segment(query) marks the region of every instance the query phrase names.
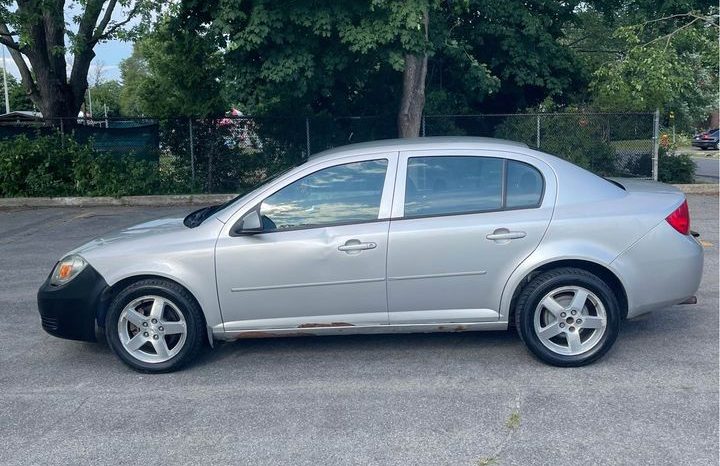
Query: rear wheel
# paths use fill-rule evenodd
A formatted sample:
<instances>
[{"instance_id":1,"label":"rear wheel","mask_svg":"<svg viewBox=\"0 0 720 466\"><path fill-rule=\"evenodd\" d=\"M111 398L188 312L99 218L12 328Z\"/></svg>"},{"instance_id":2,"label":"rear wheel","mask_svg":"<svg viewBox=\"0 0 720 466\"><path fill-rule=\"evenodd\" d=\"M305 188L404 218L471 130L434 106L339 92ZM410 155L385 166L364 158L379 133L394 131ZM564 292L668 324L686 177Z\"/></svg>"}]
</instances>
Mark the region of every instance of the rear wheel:
<instances>
[{"instance_id":1,"label":"rear wheel","mask_svg":"<svg viewBox=\"0 0 720 466\"><path fill-rule=\"evenodd\" d=\"M620 312L617 300L612 290L602 279L587 271L575 268L561 268L542 273L535 278L523 289L518 298L515 316L517 329L522 339L533 354L543 361L556 366L578 366L588 364L598 359L610 349L616 338L619 330Z\"/></svg>"},{"instance_id":2,"label":"rear wheel","mask_svg":"<svg viewBox=\"0 0 720 466\"><path fill-rule=\"evenodd\" d=\"M178 369L192 360L196 356L203 344L203 329L204 325L200 308L186 290L173 282L157 279L148 279L133 283L119 293L112 302L107 313L105 331L108 344L117 356L130 367L141 372L170 372Z\"/></svg>"}]
</instances>

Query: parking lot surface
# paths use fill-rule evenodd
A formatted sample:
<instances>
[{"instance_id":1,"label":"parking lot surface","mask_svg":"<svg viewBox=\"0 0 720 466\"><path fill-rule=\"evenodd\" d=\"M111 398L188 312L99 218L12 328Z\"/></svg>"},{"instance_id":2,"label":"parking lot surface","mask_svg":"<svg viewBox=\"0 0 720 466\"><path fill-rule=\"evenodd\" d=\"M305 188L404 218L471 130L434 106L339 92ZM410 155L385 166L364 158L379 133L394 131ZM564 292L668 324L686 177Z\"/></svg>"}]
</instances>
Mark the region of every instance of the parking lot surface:
<instances>
[{"instance_id":1,"label":"parking lot surface","mask_svg":"<svg viewBox=\"0 0 720 466\"><path fill-rule=\"evenodd\" d=\"M0 210L0 250L3 278L0 282L0 464L271 464L607 464L718 464L718 196L689 196L693 225L706 241L705 271L697 305L677 306L626 322L611 353L590 367L564 369L547 366L530 357L514 332L324 337L248 340L220 345L183 372L164 375L142 375L129 370L114 357L106 345L66 341L49 336L41 329L34 293L62 253L100 234L154 218L185 213L191 208L61 208Z\"/></svg>"}]
</instances>

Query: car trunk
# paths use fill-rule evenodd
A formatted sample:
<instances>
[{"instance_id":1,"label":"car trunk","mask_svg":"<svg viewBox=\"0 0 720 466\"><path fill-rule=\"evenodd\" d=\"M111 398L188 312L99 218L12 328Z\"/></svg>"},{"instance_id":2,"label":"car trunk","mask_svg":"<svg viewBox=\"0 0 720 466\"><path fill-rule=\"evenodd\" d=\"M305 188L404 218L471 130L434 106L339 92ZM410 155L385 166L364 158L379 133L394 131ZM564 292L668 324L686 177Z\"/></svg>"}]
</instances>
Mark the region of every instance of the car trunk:
<instances>
[{"instance_id":1,"label":"car trunk","mask_svg":"<svg viewBox=\"0 0 720 466\"><path fill-rule=\"evenodd\" d=\"M630 178L625 178L613 177L607 179L619 185L628 192L632 193L637 192L675 194L684 197L683 192L674 186L650 180Z\"/></svg>"}]
</instances>

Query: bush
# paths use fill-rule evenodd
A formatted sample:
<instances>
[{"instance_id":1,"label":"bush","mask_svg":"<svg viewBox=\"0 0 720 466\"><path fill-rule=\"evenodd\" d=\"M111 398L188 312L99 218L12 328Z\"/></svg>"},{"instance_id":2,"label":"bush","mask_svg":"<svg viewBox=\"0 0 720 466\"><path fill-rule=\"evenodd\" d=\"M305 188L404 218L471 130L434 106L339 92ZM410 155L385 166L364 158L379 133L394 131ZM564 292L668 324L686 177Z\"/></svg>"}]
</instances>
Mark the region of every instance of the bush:
<instances>
[{"instance_id":1,"label":"bush","mask_svg":"<svg viewBox=\"0 0 720 466\"><path fill-rule=\"evenodd\" d=\"M658 160L658 175L659 181L666 183L689 184L694 182L696 166L688 154L670 154L661 149Z\"/></svg>"},{"instance_id":2,"label":"bush","mask_svg":"<svg viewBox=\"0 0 720 466\"><path fill-rule=\"evenodd\" d=\"M0 140L0 197L23 196L117 196L169 192L173 191L176 187L173 183L163 183L156 163L138 160L129 155L119 157L94 150L91 142L81 144L68 137L63 138L59 133L48 136L41 136L31 139L23 135L10 139Z\"/></svg>"},{"instance_id":3,"label":"bush","mask_svg":"<svg viewBox=\"0 0 720 466\"><path fill-rule=\"evenodd\" d=\"M541 129L541 145L540 150L557 156L602 176L608 176L619 175L622 171L622 167L618 167L616 151L614 147L607 142L604 125L605 121L595 117L579 113L575 114L542 114L540 119ZM519 116L506 119L494 132L497 137L523 142L532 147L536 145L537 121L535 116L529 115L523 118Z\"/></svg>"}]
</instances>

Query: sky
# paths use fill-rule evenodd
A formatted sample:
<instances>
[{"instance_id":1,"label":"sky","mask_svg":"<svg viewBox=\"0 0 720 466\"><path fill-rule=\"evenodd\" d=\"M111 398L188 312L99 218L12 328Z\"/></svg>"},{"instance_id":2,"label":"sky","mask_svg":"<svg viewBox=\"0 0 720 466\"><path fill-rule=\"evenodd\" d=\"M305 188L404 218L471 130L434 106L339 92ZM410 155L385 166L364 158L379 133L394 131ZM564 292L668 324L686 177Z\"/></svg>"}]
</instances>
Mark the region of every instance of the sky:
<instances>
[{"instance_id":1,"label":"sky","mask_svg":"<svg viewBox=\"0 0 720 466\"><path fill-rule=\"evenodd\" d=\"M90 76L93 76L96 65L102 64L103 74L103 79L108 80L113 79L120 80L119 64L121 60L131 55L132 51L132 43L112 40L105 43L98 44L95 49L96 55L90 70ZM19 79L19 73L16 65L10 55L7 49L5 51L5 60L7 67L7 71ZM0 52L0 66L2 63L2 56Z\"/></svg>"},{"instance_id":2,"label":"sky","mask_svg":"<svg viewBox=\"0 0 720 466\"><path fill-rule=\"evenodd\" d=\"M96 57L92 64L95 65L101 62L103 66L104 74L104 79L120 79L119 65L120 61L130 56L132 52L132 42L123 42L115 40L100 44L95 49Z\"/></svg>"}]
</instances>

